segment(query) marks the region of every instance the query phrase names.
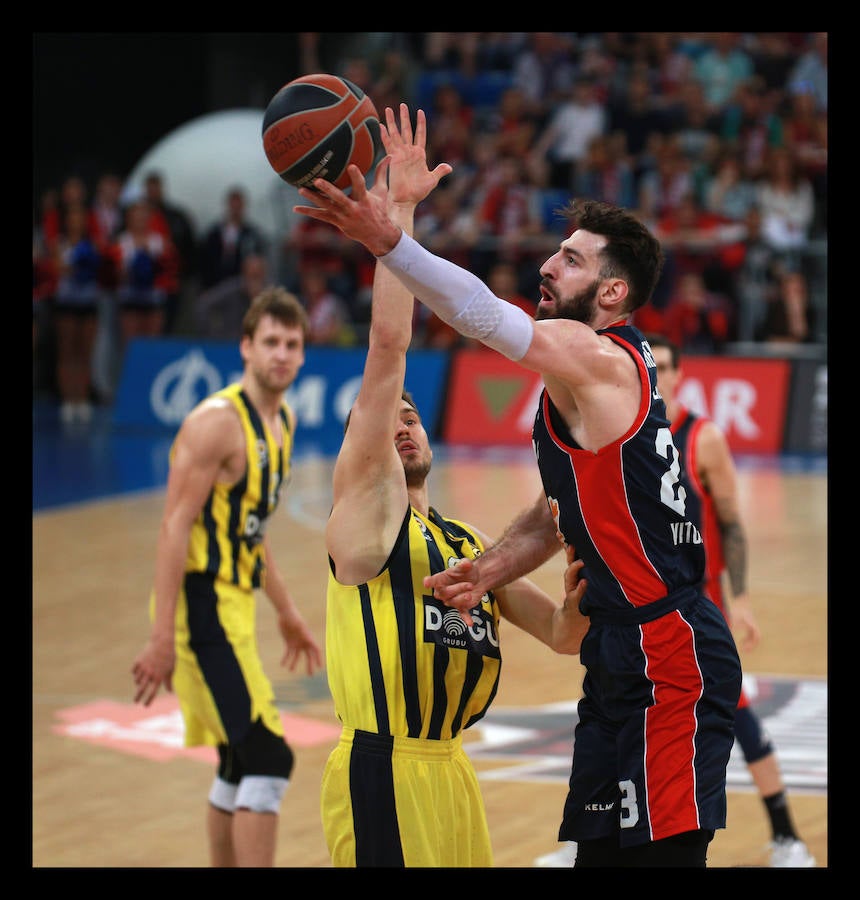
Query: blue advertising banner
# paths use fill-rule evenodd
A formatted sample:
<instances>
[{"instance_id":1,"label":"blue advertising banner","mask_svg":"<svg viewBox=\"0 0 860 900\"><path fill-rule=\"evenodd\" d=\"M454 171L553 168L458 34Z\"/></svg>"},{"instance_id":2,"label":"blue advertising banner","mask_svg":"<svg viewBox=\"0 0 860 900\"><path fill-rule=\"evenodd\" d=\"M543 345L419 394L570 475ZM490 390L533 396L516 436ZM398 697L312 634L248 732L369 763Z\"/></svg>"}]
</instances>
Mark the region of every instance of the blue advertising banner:
<instances>
[{"instance_id":1,"label":"blue advertising banner","mask_svg":"<svg viewBox=\"0 0 860 900\"><path fill-rule=\"evenodd\" d=\"M242 361L237 344L232 342L198 341L176 338L132 340L128 346L114 410L114 424L119 427L176 431L187 413L206 396L241 377ZM297 379L285 395L297 416L296 452L336 453L341 443L345 418L358 392L366 353L364 348L307 347L305 363ZM431 440L438 434L450 358L445 351L411 351L407 358L406 388L412 393Z\"/></svg>"}]
</instances>

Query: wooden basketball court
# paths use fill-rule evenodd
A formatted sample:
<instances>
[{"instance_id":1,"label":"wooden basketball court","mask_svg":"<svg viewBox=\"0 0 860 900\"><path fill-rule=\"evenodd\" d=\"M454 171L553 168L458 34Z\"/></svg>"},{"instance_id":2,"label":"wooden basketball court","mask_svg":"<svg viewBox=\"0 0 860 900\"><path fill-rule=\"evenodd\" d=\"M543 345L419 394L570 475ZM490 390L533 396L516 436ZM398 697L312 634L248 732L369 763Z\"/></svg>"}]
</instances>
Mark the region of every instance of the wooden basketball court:
<instances>
[{"instance_id":1,"label":"wooden basketball court","mask_svg":"<svg viewBox=\"0 0 860 900\"><path fill-rule=\"evenodd\" d=\"M205 806L215 762L183 751L177 742L175 709L170 695L149 711L133 706L130 668L148 633L147 605L163 491L158 490L33 514L33 867L202 867L208 864L204 826ZM764 637L757 651L742 656L746 674L806 679L827 685L827 472L784 471L770 464L742 468L741 485L751 553L751 591ZM285 715L298 762L282 806L277 865L284 867L329 867L319 814L319 780L337 730L324 673L311 678L279 668L281 648L270 607L261 595L259 611L260 650ZM269 533L296 600L323 642L326 562L321 529L330 505L331 461L310 459L300 462ZM531 867L535 857L553 850L567 786L561 781L497 777L510 761L482 753L478 759L498 867ZM430 499L443 512L469 520L491 534L498 534L514 514L536 497L540 487L533 459L448 454L433 465ZM583 673L577 657L557 657L540 644L509 626L501 633L504 658L501 687L492 712L576 701ZM729 790L728 826L711 844L710 867L766 866L769 832L762 804L751 788ZM795 823L822 868L828 865L826 767L823 788L789 792ZM535 580L555 596L561 590L561 555L534 574ZM813 740L801 718L791 741ZM466 735L469 744L487 739L476 726Z\"/></svg>"}]
</instances>

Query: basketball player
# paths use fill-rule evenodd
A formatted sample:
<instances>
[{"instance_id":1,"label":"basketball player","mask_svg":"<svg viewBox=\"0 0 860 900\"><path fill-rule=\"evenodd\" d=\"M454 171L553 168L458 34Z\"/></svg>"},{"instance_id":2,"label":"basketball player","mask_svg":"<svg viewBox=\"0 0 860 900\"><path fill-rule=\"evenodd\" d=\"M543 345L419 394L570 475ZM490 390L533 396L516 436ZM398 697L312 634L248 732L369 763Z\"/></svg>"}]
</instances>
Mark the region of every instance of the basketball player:
<instances>
[{"instance_id":1,"label":"basketball player","mask_svg":"<svg viewBox=\"0 0 860 900\"><path fill-rule=\"evenodd\" d=\"M656 364L658 389L665 402L675 445L679 451L680 476L687 490L687 507L700 529L705 550L705 590L735 628L743 631L742 647L751 651L759 644L761 634L747 591L747 541L740 515L736 468L725 435L714 422L687 409L677 398L676 393L682 377L679 347L662 335L648 333L647 337ZM735 720L735 736L769 818L772 835L770 862L772 867L814 867L816 861L794 829L775 748L750 704L748 696L742 690ZM731 590L731 604L727 603L722 582L725 574Z\"/></svg>"},{"instance_id":2,"label":"basketball player","mask_svg":"<svg viewBox=\"0 0 860 900\"><path fill-rule=\"evenodd\" d=\"M166 502L157 542L150 639L131 667L136 687L135 701L149 706L162 684L177 695L183 716L186 746L216 745L220 762L209 795L207 826L211 866L274 866L279 808L293 768L294 755L286 741L272 687L263 669L256 643L254 590L261 587L274 607L286 648L282 661L293 671L303 656L309 674L322 665L322 651L299 612L274 561L264 529L289 478L296 416L282 398L303 364L307 318L298 300L280 287L268 287L256 296L243 319L240 349L245 366L242 378L201 402L184 420L172 448Z\"/></svg>"},{"instance_id":3,"label":"basketball player","mask_svg":"<svg viewBox=\"0 0 860 900\"><path fill-rule=\"evenodd\" d=\"M569 565L564 579L568 597L561 608L526 578L483 596L473 611L471 627L422 588L422 579L461 558L474 558L486 548L488 539L470 524L440 515L430 504L427 480L433 456L421 418L404 386L407 350L412 336L412 296L382 264L375 267L369 344L361 387L351 411L333 474L333 504L325 535L330 568L327 592L326 661L329 684L342 734L326 765L321 786L321 809L326 839L334 867L487 867L493 862L484 806L475 770L462 745L462 731L483 718L497 691L501 666L500 615L560 652L576 653L589 622L577 610L586 584L576 584L580 563ZM427 123L419 110L414 137L407 112L402 116L399 131L390 110L385 146L389 156L379 165L372 194L386 204L385 170L389 167L391 214L408 233L412 230L414 208L451 169L446 163L428 171L424 149Z\"/></svg>"},{"instance_id":4,"label":"basketball player","mask_svg":"<svg viewBox=\"0 0 860 900\"><path fill-rule=\"evenodd\" d=\"M537 319L493 294L478 277L422 248L369 194L355 170L350 197L319 179L299 193L315 206L296 206L296 212L329 222L366 247L415 297L466 337L474 338L543 376L545 384L535 418L533 439L544 491L535 503L512 522L494 548L424 579L436 599L459 610L465 622L474 627L485 594L535 569L559 550L559 537L584 560L588 585L581 609L591 620L579 654L586 671L576 731L570 786L558 838L579 844L576 866L703 866L715 829L726 827L726 769L734 738L734 716L741 689L741 666L732 634L722 614L701 592L705 553L678 481L678 457L656 384L656 368L643 334L626 322L631 312L649 300L663 263L660 244L634 216L622 209L593 201L573 201L566 209L572 232L542 267Z\"/></svg>"}]
</instances>

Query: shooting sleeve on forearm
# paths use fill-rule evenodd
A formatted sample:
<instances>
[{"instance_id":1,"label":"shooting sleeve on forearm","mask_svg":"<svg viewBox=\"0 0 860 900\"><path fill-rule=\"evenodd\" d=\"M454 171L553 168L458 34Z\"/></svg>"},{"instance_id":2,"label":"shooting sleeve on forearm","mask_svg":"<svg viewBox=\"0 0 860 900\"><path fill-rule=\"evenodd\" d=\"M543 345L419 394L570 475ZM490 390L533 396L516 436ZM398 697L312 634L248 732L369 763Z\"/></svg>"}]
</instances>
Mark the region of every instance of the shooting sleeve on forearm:
<instances>
[{"instance_id":1,"label":"shooting sleeve on forearm","mask_svg":"<svg viewBox=\"0 0 860 900\"><path fill-rule=\"evenodd\" d=\"M377 258L411 290L415 297L461 334L478 340L514 361L520 360L527 351L532 339L534 320L520 308L495 296L479 278L461 267L431 253L413 239L404 233L395 247L389 253Z\"/></svg>"}]
</instances>

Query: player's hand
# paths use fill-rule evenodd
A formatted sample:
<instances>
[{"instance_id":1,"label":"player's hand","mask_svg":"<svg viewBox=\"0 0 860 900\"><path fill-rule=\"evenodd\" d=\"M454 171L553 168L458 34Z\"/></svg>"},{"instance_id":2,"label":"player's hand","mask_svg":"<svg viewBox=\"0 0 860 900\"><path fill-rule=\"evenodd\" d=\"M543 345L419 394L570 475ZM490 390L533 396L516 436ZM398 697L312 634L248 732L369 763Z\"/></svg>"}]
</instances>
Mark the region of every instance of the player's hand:
<instances>
[{"instance_id":1,"label":"player's hand","mask_svg":"<svg viewBox=\"0 0 860 900\"><path fill-rule=\"evenodd\" d=\"M733 632L740 635L740 647L745 651L751 651L759 644L761 637L761 632L751 605L748 595L744 594L732 598L730 605L730 621Z\"/></svg>"},{"instance_id":2,"label":"player's hand","mask_svg":"<svg viewBox=\"0 0 860 900\"><path fill-rule=\"evenodd\" d=\"M155 698L162 683L167 691L172 691L172 676L175 665L175 651L173 639L151 637L135 661L131 670L136 687L134 702L149 706Z\"/></svg>"},{"instance_id":3,"label":"player's hand","mask_svg":"<svg viewBox=\"0 0 860 900\"><path fill-rule=\"evenodd\" d=\"M583 598L587 587L587 580L581 577L581 572L584 567L584 561L576 558L575 547L566 544L567 565L564 575L564 589L565 593L564 602L565 607L574 607L578 609L580 602Z\"/></svg>"},{"instance_id":4,"label":"player's hand","mask_svg":"<svg viewBox=\"0 0 860 900\"><path fill-rule=\"evenodd\" d=\"M300 616L290 613L278 614L278 624L281 635L285 643L285 651L281 660L281 665L288 667L291 672L295 670L303 655L306 660L306 674L310 676L317 670L323 668L323 659L321 649L308 626Z\"/></svg>"},{"instance_id":5,"label":"player's hand","mask_svg":"<svg viewBox=\"0 0 860 900\"><path fill-rule=\"evenodd\" d=\"M442 178L452 172L452 166L446 163L440 163L431 171L427 168L426 155L426 118L423 110L417 109L414 137L407 103L400 104L400 125L398 129L394 110L389 107L385 109L386 125L380 128L381 138L390 160L388 175L390 202L414 207L434 189Z\"/></svg>"},{"instance_id":6,"label":"player's hand","mask_svg":"<svg viewBox=\"0 0 860 900\"><path fill-rule=\"evenodd\" d=\"M562 605L553 615L552 647L556 652L570 654L579 654L582 641L590 626L590 619L581 613L579 605L585 594L588 581L580 576L585 563L576 557L573 546L566 545L567 565L564 575L564 596Z\"/></svg>"},{"instance_id":7,"label":"player's hand","mask_svg":"<svg viewBox=\"0 0 860 900\"><path fill-rule=\"evenodd\" d=\"M351 198L333 184L321 178L315 179L312 190L305 187L299 189L299 194L307 200L315 202L316 206L294 206L295 212L330 224L340 229L345 236L362 244L375 256L381 256L391 251L400 239L401 229L390 220L387 214L387 207L382 190L369 191L359 167L351 163L347 169L351 184Z\"/></svg>"},{"instance_id":8,"label":"player's hand","mask_svg":"<svg viewBox=\"0 0 860 900\"><path fill-rule=\"evenodd\" d=\"M457 609L465 623L471 627L474 623L470 611L480 605L481 599L486 591L478 589L476 584L478 573L474 560L464 558L453 566L424 578L423 583L436 599L440 600L447 606Z\"/></svg>"}]
</instances>

